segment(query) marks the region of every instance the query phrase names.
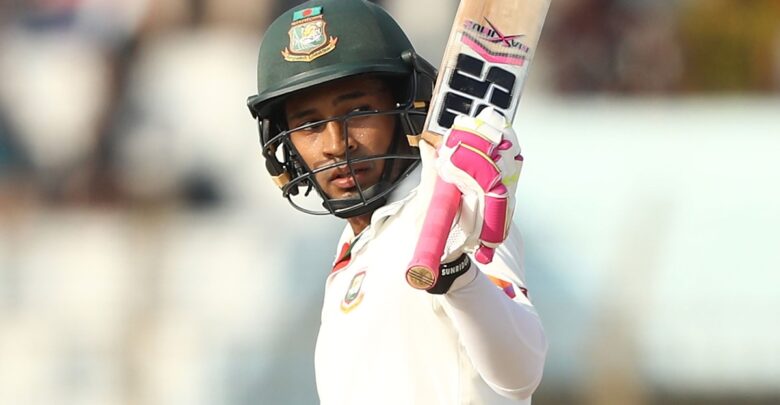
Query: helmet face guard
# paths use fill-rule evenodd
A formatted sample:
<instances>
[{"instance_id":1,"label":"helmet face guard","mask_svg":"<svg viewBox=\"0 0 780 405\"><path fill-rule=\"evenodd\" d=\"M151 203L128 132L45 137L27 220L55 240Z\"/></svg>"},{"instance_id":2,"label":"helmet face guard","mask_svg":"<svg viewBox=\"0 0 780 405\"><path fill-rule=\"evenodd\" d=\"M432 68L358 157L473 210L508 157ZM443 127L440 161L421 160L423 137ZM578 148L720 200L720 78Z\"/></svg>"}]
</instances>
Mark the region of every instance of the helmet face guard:
<instances>
[{"instance_id":1,"label":"helmet face guard","mask_svg":"<svg viewBox=\"0 0 780 405\"><path fill-rule=\"evenodd\" d=\"M283 196L297 209L308 214L319 215L331 214L343 218L347 218L366 214L385 204L388 196L397 186L419 164L419 151L411 145L408 136L419 134L426 118L428 97L424 96L422 101L417 99L419 87L429 87L421 93L430 94L432 79L426 76L420 77L416 69L409 80L398 82L398 78L387 78L401 85L394 89L406 88L400 94L396 94L395 108L388 110L358 110L336 117L331 117L288 129L279 107L269 118L261 119L257 116L263 153L268 171L281 189ZM346 153L335 161L319 167L310 167L302 158L293 141L295 134L324 126L333 121L338 122ZM391 139L387 150L383 153L369 156L353 151L350 143L363 135L365 120L384 117L392 123ZM343 177L352 179L354 192L336 199L327 193L322 184L337 174ZM381 177L369 179L361 177L360 173L376 165L382 165Z\"/></svg>"}]
</instances>

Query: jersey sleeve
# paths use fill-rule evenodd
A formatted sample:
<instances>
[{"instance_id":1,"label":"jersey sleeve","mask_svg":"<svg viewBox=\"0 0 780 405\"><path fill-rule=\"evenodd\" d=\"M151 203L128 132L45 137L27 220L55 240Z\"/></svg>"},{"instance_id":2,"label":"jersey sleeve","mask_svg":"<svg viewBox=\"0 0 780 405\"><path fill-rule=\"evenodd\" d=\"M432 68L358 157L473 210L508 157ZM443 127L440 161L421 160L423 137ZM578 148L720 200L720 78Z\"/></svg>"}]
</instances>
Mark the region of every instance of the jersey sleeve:
<instances>
[{"instance_id":1,"label":"jersey sleeve","mask_svg":"<svg viewBox=\"0 0 780 405\"><path fill-rule=\"evenodd\" d=\"M507 239L497 250L493 262L487 265L474 262L479 269L471 282L442 296L442 306L453 321L462 343L474 366L488 385L499 394L510 398L523 399L530 397L541 381L548 344L540 319L527 294L522 265L522 243L517 229L513 226Z\"/></svg>"}]
</instances>

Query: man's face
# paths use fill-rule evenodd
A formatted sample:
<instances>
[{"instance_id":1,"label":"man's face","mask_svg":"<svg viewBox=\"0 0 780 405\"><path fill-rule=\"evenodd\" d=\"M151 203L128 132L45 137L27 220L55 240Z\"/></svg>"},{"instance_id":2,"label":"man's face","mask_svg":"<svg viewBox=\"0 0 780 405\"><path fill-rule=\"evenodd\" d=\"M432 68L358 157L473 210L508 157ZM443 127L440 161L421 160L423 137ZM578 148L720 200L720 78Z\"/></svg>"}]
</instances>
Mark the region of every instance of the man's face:
<instances>
[{"instance_id":1,"label":"man's face","mask_svg":"<svg viewBox=\"0 0 780 405\"><path fill-rule=\"evenodd\" d=\"M311 170L344 161L348 149L350 159L370 157L387 153L393 139L395 120L392 115L369 115L350 119L346 121L331 121L321 125L291 132L290 138L301 157ZM350 112L374 110L385 111L393 109L395 105L391 92L381 79L366 77L353 77L326 84L297 93L289 98L285 105L285 113L289 128L296 128L308 123L344 115ZM358 193L357 183L364 190L378 182L382 175L385 162L381 159L351 165L356 176L352 176L346 164L316 174L316 180L328 196L333 199L353 197ZM346 125L347 140L344 136L344 127Z\"/></svg>"}]
</instances>

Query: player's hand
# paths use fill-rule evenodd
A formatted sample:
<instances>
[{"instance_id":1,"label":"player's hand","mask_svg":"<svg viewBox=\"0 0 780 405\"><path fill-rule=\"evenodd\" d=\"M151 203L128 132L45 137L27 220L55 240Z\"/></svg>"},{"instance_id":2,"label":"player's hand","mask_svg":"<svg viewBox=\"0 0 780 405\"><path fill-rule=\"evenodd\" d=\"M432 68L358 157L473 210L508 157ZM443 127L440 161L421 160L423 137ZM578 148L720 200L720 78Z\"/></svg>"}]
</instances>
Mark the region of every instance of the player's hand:
<instances>
[{"instance_id":1,"label":"player's hand","mask_svg":"<svg viewBox=\"0 0 780 405\"><path fill-rule=\"evenodd\" d=\"M452 229L446 246L443 261L447 262L456 258L464 252L473 252L477 261L485 263L492 261L494 251L507 237L515 206L515 193L523 161L515 132L503 115L488 106L475 118L458 115L452 128L445 134L439 147L436 162L436 171L443 180L457 186L463 195L459 216Z\"/></svg>"}]
</instances>

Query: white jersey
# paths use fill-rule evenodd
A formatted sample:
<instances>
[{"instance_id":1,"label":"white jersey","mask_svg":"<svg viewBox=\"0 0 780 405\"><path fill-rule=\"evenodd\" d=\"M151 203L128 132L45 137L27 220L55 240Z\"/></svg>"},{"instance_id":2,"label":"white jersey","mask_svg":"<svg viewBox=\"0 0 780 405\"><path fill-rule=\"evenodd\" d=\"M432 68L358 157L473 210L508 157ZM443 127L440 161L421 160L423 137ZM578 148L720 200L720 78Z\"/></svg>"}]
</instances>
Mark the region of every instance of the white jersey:
<instances>
[{"instance_id":1,"label":"white jersey","mask_svg":"<svg viewBox=\"0 0 780 405\"><path fill-rule=\"evenodd\" d=\"M415 200L420 174L419 167L392 195L402 197L382 207L373 214L370 225L356 240L349 225L343 233L335 266L327 281L315 356L317 388L321 403L326 405L403 404L531 404L531 395L540 382L547 345L540 321L525 293L521 243L516 229L511 230L509 238L497 251L493 262L488 265L478 264L479 272L473 268L460 277L471 277L474 281L444 295L433 295L410 287L405 280L405 271L413 253L426 203ZM340 260L348 248L348 259Z\"/></svg>"}]
</instances>

